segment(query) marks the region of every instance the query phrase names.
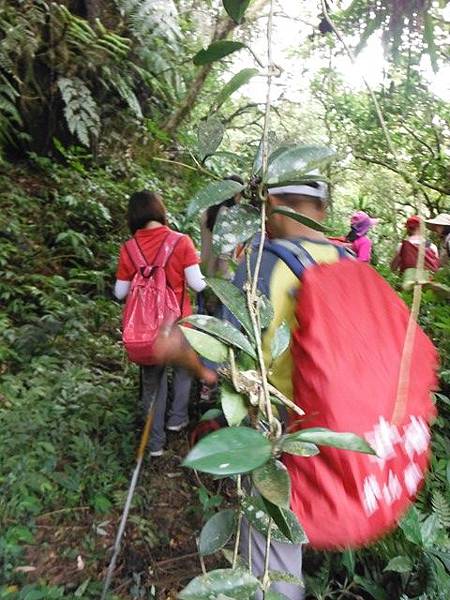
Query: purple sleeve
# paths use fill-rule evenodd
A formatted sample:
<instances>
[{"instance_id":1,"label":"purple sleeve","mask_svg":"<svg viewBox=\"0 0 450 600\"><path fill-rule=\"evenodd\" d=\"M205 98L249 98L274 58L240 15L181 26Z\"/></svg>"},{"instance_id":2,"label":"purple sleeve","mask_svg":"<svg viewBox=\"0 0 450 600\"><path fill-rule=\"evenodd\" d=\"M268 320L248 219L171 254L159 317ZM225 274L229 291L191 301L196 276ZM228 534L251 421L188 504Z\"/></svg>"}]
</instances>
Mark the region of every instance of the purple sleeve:
<instances>
[{"instance_id":1,"label":"purple sleeve","mask_svg":"<svg viewBox=\"0 0 450 600\"><path fill-rule=\"evenodd\" d=\"M368 237L364 236L357 239L353 244L353 248L356 254L358 260L364 262L370 262L371 257L372 241Z\"/></svg>"}]
</instances>

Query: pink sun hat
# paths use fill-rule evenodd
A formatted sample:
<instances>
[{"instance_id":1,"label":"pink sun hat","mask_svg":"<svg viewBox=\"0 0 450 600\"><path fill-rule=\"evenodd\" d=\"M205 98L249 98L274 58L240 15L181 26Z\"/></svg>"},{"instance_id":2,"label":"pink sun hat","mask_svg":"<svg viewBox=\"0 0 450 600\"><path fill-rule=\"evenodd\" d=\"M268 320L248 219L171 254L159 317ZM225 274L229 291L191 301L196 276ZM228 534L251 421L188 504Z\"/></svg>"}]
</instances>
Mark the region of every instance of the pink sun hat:
<instances>
[{"instance_id":1,"label":"pink sun hat","mask_svg":"<svg viewBox=\"0 0 450 600\"><path fill-rule=\"evenodd\" d=\"M358 236L362 236L366 234L369 230L379 222L379 219L375 218L371 218L368 214L363 211L358 211L352 215L351 220L351 226Z\"/></svg>"}]
</instances>

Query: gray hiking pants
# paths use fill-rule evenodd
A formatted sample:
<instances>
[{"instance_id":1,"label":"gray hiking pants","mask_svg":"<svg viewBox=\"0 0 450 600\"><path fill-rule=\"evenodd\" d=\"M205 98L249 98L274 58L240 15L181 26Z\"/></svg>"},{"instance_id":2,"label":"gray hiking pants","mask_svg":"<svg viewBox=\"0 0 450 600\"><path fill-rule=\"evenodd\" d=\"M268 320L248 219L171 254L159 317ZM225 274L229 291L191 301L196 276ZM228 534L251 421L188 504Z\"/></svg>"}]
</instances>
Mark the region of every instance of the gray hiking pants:
<instances>
[{"instance_id":1,"label":"gray hiking pants","mask_svg":"<svg viewBox=\"0 0 450 600\"><path fill-rule=\"evenodd\" d=\"M302 550L301 545L283 543L271 540L271 544L269 560L269 570L285 572L302 579ZM252 565L252 571L255 576L259 577L264 574L264 569L266 538L252 527L251 530L251 537L252 545L251 549ZM304 588L290 583L282 582L278 582L271 585L270 590L278 592L285 595L290 600L303 600L304 596ZM248 522L245 518L242 520L240 543L240 556L248 563L249 537L250 530ZM260 592L254 597L258 600L262 599L262 593Z\"/></svg>"},{"instance_id":2,"label":"gray hiking pants","mask_svg":"<svg viewBox=\"0 0 450 600\"><path fill-rule=\"evenodd\" d=\"M166 414L168 390L168 368L161 365L141 366L141 401L143 405L144 415L146 415L155 393L156 401L153 425L150 437L150 450L155 451L162 448L166 439L165 427L181 425L188 421L188 408L192 378L186 370L178 367L173 368L173 398L166 418Z\"/></svg>"}]
</instances>

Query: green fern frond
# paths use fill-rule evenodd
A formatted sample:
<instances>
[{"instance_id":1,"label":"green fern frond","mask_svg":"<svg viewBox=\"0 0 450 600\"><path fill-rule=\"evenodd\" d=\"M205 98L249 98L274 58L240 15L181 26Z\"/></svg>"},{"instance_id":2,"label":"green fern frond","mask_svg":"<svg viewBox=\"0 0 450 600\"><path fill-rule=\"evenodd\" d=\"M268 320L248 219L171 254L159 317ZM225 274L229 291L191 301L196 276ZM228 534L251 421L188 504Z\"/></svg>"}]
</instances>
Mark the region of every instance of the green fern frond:
<instances>
[{"instance_id":1,"label":"green fern frond","mask_svg":"<svg viewBox=\"0 0 450 600\"><path fill-rule=\"evenodd\" d=\"M100 129L100 118L98 106L93 98L89 89L81 79L61 77L57 83L65 105L64 109L64 113L69 131L74 135L76 135L81 143L86 146L90 146L90 137L97 137Z\"/></svg>"},{"instance_id":2,"label":"green fern frond","mask_svg":"<svg viewBox=\"0 0 450 600\"><path fill-rule=\"evenodd\" d=\"M431 500L433 511L437 516L442 527L446 528L450 527L450 504L443 494L440 490L434 490L432 496L432 500Z\"/></svg>"},{"instance_id":3,"label":"green fern frond","mask_svg":"<svg viewBox=\"0 0 450 600\"><path fill-rule=\"evenodd\" d=\"M125 102L126 102L133 113L138 119L143 119L143 115L141 107L139 101L134 92L132 88L124 78L117 74L114 79L111 82L111 83Z\"/></svg>"}]
</instances>

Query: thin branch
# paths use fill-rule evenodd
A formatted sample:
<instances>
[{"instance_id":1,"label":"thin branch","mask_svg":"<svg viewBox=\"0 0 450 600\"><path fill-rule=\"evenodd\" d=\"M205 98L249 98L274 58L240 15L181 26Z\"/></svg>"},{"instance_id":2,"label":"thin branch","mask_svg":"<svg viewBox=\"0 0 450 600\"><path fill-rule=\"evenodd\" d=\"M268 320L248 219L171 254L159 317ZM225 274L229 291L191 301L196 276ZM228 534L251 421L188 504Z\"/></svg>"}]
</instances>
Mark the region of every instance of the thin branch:
<instances>
[{"instance_id":1,"label":"thin branch","mask_svg":"<svg viewBox=\"0 0 450 600\"><path fill-rule=\"evenodd\" d=\"M177 165L182 167L196 172L200 172L206 175L217 180L222 180L222 178L216 175L210 171L204 168L200 165L194 166L186 164L181 162L163 158L159 157L152 157L152 160L165 163Z\"/></svg>"},{"instance_id":2,"label":"thin branch","mask_svg":"<svg viewBox=\"0 0 450 600\"><path fill-rule=\"evenodd\" d=\"M404 178L407 183L411 183L411 179L408 174L391 164L376 158L368 157L360 155L354 155L355 159L385 167L386 168L396 173ZM417 183L427 188L438 192L444 195L450 195L450 188L446 189L442 188L423 179L418 179Z\"/></svg>"}]
</instances>

